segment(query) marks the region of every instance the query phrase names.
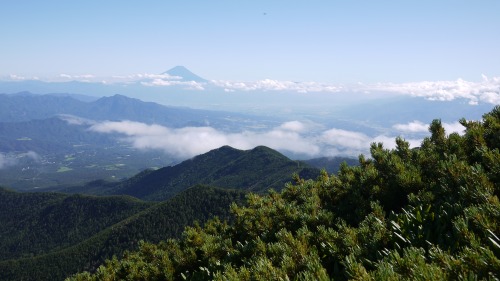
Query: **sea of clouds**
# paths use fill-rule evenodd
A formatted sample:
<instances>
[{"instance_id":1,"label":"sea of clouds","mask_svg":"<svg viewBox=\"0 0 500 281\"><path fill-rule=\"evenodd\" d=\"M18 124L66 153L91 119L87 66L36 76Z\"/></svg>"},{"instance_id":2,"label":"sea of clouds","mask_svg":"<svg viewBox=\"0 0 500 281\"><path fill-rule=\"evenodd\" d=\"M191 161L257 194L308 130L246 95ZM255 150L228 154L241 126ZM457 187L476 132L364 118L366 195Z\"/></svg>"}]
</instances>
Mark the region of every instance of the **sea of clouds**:
<instances>
[{"instance_id":1,"label":"sea of clouds","mask_svg":"<svg viewBox=\"0 0 500 281\"><path fill-rule=\"evenodd\" d=\"M405 140L409 142L411 147L419 146L423 138L428 132L428 126L419 121L415 121L405 124L397 124L392 127L398 132L393 135L382 134L373 136L360 132L334 128L325 128L316 124L297 121L284 122L279 126L262 131L245 130L238 132L225 132L209 126L199 127L170 128L155 124L148 124L132 121L107 121L95 123L88 130L101 133L117 133L122 135L121 139L129 143L135 148L160 150L180 158L189 158L226 145L243 150L250 149L256 146L263 145L280 151L305 157L334 156L348 156L355 157L362 153L367 154L371 143L383 143L386 148L395 148L395 137L409 135ZM464 127L458 123L442 123L447 133L463 133Z\"/></svg>"}]
</instances>

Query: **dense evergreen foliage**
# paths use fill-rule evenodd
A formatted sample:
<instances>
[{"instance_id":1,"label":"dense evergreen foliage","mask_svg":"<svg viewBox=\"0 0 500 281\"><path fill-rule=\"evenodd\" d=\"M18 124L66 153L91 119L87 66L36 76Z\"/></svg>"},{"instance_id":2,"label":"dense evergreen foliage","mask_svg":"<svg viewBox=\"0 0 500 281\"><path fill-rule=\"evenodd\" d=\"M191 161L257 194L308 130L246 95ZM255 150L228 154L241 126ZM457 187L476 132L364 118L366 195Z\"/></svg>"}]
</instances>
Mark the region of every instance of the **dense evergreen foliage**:
<instances>
[{"instance_id":1,"label":"dense evergreen foliage","mask_svg":"<svg viewBox=\"0 0 500 281\"><path fill-rule=\"evenodd\" d=\"M2 203L7 204L8 209L0 208L2 223L0 240L2 259L0 263L0 280L61 280L70 275L82 270L93 270L106 259L121 254L123 250L135 250L140 240L156 243L169 238L179 237L185 226L190 225L195 221L203 222L215 216L225 220L229 219L229 205L233 202L242 202L246 196L243 191L221 189L203 186L196 186L185 191L167 201L153 204L126 197L100 197L76 195L71 196L52 193L20 193L1 190Z\"/></svg>"},{"instance_id":2,"label":"dense evergreen foliage","mask_svg":"<svg viewBox=\"0 0 500 281\"><path fill-rule=\"evenodd\" d=\"M81 273L71 280L280 280L296 279L301 280L353 279L358 280L459 280L500 279L500 143L500 107L497 106L480 121L460 121L467 128L463 136L454 133L447 136L439 120L434 120L430 126L431 136L423 141L419 149L410 149L408 143L398 137L396 149L390 151L379 144L371 145L371 158L359 157L359 167L342 166L338 175L321 174L317 180L306 180L296 177L296 184L290 184L280 193L272 192L265 196L249 195L245 206L232 205L233 225L214 218L204 226L187 227L180 240L169 239L159 244L143 243L138 252L127 252L120 261L115 258L108 261L93 274Z\"/></svg>"},{"instance_id":3,"label":"dense evergreen foliage","mask_svg":"<svg viewBox=\"0 0 500 281\"><path fill-rule=\"evenodd\" d=\"M151 206L150 203L143 202L131 197L101 197L82 195L69 195L54 193L22 193L0 189L0 260L30 257L65 248L89 238L100 231L129 217Z\"/></svg>"}]
</instances>

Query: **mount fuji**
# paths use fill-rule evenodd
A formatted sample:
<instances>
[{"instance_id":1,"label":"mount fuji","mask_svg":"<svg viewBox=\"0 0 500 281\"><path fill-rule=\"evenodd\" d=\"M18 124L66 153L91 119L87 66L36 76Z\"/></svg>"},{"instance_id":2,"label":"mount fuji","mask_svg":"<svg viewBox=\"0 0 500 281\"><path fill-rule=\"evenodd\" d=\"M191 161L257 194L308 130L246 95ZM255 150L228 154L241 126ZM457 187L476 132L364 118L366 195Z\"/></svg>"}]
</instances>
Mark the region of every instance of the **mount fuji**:
<instances>
[{"instance_id":1,"label":"mount fuji","mask_svg":"<svg viewBox=\"0 0 500 281\"><path fill-rule=\"evenodd\" d=\"M195 74L183 66L176 66L167 71L162 73L163 74L167 74L171 76L181 77L181 81L188 81L203 82L207 82L209 81Z\"/></svg>"}]
</instances>

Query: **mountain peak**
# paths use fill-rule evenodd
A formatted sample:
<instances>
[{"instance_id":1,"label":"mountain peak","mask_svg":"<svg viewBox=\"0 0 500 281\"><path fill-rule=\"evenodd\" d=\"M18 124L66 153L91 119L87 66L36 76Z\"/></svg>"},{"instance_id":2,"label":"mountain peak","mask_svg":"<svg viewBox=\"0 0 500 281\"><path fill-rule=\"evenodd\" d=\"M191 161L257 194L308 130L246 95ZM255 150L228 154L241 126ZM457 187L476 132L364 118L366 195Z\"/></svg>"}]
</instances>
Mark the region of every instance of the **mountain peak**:
<instances>
[{"instance_id":1,"label":"mountain peak","mask_svg":"<svg viewBox=\"0 0 500 281\"><path fill-rule=\"evenodd\" d=\"M203 82L207 82L207 80L195 74L183 66L176 66L161 74L169 74L167 75L182 77L182 81L188 81Z\"/></svg>"}]
</instances>

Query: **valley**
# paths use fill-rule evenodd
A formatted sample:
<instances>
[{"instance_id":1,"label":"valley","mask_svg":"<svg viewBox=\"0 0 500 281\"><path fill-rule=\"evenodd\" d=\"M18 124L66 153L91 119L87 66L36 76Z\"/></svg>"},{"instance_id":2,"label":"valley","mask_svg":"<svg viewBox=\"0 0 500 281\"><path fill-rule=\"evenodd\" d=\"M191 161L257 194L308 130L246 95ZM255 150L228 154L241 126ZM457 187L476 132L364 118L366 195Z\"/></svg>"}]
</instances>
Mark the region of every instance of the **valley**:
<instances>
[{"instance_id":1,"label":"valley","mask_svg":"<svg viewBox=\"0 0 500 281\"><path fill-rule=\"evenodd\" d=\"M109 1L26 1L1 1L0 26L0 281L268 281L281 280L315 281L432 280L487 281L500 280L500 26L499 0L469 1Z\"/></svg>"},{"instance_id":2,"label":"valley","mask_svg":"<svg viewBox=\"0 0 500 281\"><path fill-rule=\"evenodd\" d=\"M492 107L486 104L473 108L459 102L454 103L453 110L445 111L446 104L438 104L422 99L408 98L381 100L376 104L361 103L353 107L341 105L314 115L307 111L288 111L284 114L255 114L166 106L120 95L95 98L71 94L52 94L42 95L23 92L12 94L0 94L0 240L0 280L62 280L78 273L81 278L119 265L117 258L141 257L144 251L169 244L162 255L166 259L192 251L195 256L205 250L192 250L190 245L210 242L198 240L205 231L237 236L230 239L254 239L257 234L262 233L261 241L276 243L273 237L290 226L298 236L298 226L324 227L339 218L339 232L348 226L357 231L371 208L384 221L384 212L400 212L426 185L421 182L439 176L426 166L433 164L439 149L447 149L465 159L471 155L464 153L469 147L467 132L477 130L467 121L448 123L435 120L426 128L420 120L407 121L424 109L432 109L419 117L427 120L433 112L442 112L447 119L460 113L476 119L480 110ZM201 256L195 262L189 253L183 259L188 263L166 271L179 275L202 274L192 264L215 266ZM486 155L484 181L495 180L495 149L481 151ZM400 235L396 226L395 234L385 231L385 247L393 247L393 235ZM408 142L401 135L387 142L397 130L402 130ZM250 251L240 240L234 240L238 247ZM344 264L336 264L344 272L351 272ZM440 147L441 141L447 142L446 148ZM234 255L245 254L235 249Z\"/></svg>"},{"instance_id":3,"label":"valley","mask_svg":"<svg viewBox=\"0 0 500 281\"><path fill-rule=\"evenodd\" d=\"M19 190L41 189L49 187L80 184L99 179L110 181L118 181L129 177L146 169L155 169L173 164L173 159L161 153L155 152L138 151L126 144L117 145L99 148L81 144L76 147L74 151L70 150L63 154L54 153L50 154L29 154L25 152L12 152L4 154L5 159L11 159L9 165L0 170L1 184Z\"/></svg>"}]
</instances>

